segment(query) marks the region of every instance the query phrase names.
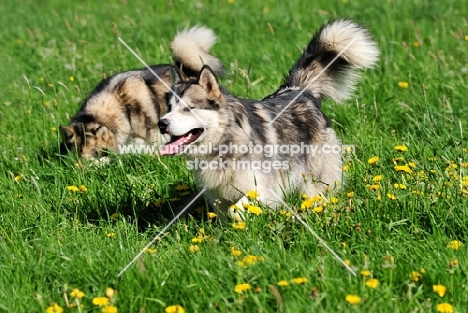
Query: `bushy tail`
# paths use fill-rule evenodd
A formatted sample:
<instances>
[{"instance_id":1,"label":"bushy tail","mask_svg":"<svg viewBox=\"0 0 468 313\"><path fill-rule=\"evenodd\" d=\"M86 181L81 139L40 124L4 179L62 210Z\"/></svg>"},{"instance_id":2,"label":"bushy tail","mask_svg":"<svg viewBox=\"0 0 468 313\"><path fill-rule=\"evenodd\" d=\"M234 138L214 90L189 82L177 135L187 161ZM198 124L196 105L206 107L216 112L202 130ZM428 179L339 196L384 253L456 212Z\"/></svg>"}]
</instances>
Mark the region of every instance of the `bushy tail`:
<instances>
[{"instance_id":1,"label":"bushy tail","mask_svg":"<svg viewBox=\"0 0 468 313\"><path fill-rule=\"evenodd\" d=\"M176 62L183 65L183 67L190 69L191 71L198 72L202 69L203 65L207 65L217 74L224 74L224 68L220 60L209 53L210 48L216 43L217 38L212 29L200 26L196 26L189 29L185 29L179 32L171 43L171 48Z\"/></svg>"},{"instance_id":2,"label":"bushy tail","mask_svg":"<svg viewBox=\"0 0 468 313\"><path fill-rule=\"evenodd\" d=\"M358 70L364 68L370 68L377 62L379 55L377 44L373 41L369 32L359 25L347 20L338 20L326 24L317 32L297 62L290 71L287 79L285 85L291 88L298 87L302 89L307 88L316 98L329 98L339 102L349 98L354 90L359 76Z\"/></svg>"}]
</instances>

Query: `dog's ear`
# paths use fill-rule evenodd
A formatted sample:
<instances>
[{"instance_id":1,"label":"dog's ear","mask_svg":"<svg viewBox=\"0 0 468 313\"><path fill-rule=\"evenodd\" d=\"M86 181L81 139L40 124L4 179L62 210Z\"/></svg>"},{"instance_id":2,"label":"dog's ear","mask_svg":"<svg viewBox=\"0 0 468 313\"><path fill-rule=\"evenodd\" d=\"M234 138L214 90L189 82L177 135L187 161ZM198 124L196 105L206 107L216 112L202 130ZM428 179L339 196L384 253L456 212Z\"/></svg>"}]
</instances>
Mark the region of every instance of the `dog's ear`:
<instances>
[{"instance_id":1,"label":"dog's ear","mask_svg":"<svg viewBox=\"0 0 468 313\"><path fill-rule=\"evenodd\" d=\"M220 88L215 75L209 66L205 65L202 69L199 75L198 79L198 83L206 92L210 98L212 98L216 99L221 97L221 93Z\"/></svg>"},{"instance_id":2,"label":"dog's ear","mask_svg":"<svg viewBox=\"0 0 468 313\"><path fill-rule=\"evenodd\" d=\"M60 125L59 127L62 138L66 141L70 141L68 140L72 139L75 134L74 129L71 127L63 125Z\"/></svg>"},{"instance_id":3,"label":"dog's ear","mask_svg":"<svg viewBox=\"0 0 468 313\"><path fill-rule=\"evenodd\" d=\"M172 64L170 73L171 81L173 86L177 84L188 82L189 78L177 67L173 65Z\"/></svg>"}]
</instances>

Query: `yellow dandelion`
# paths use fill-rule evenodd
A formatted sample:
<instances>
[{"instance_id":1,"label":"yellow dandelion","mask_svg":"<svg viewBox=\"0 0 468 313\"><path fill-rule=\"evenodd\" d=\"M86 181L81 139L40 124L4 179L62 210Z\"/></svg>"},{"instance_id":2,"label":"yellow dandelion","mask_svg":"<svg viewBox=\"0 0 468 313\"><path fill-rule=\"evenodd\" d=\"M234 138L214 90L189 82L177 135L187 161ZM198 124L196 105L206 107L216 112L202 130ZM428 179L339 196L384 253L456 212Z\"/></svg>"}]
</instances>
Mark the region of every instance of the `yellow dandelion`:
<instances>
[{"instance_id":1,"label":"yellow dandelion","mask_svg":"<svg viewBox=\"0 0 468 313\"><path fill-rule=\"evenodd\" d=\"M119 213L115 212L117 213L113 213L111 216L110 214L110 218L115 219L119 217Z\"/></svg>"},{"instance_id":2,"label":"yellow dandelion","mask_svg":"<svg viewBox=\"0 0 468 313\"><path fill-rule=\"evenodd\" d=\"M398 145L394 147L395 149L396 150L402 152L404 152L408 150L408 147L404 145Z\"/></svg>"},{"instance_id":3,"label":"yellow dandelion","mask_svg":"<svg viewBox=\"0 0 468 313\"><path fill-rule=\"evenodd\" d=\"M57 131L57 128L56 127L52 127L50 128L52 132L53 132Z\"/></svg>"},{"instance_id":4,"label":"yellow dandelion","mask_svg":"<svg viewBox=\"0 0 468 313\"><path fill-rule=\"evenodd\" d=\"M207 215L208 219L212 219L216 217L218 215L216 213L212 212L208 212Z\"/></svg>"},{"instance_id":5,"label":"yellow dandelion","mask_svg":"<svg viewBox=\"0 0 468 313\"><path fill-rule=\"evenodd\" d=\"M289 211L285 210L281 210L280 209L279 214L287 217L289 217L293 214Z\"/></svg>"},{"instance_id":6,"label":"yellow dandelion","mask_svg":"<svg viewBox=\"0 0 468 313\"><path fill-rule=\"evenodd\" d=\"M250 289L251 287L251 285L247 283L242 283L244 284L237 284L234 289L235 292L237 293L241 293L245 291Z\"/></svg>"},{"instance_id":7,"label":"yellow dandelion","mask_svg":"<svg viewBox=\"0 0 468 313\"><path fill-rule=\"evenodd\" d=\"M447 248L449 248L453 250L458 250L463 244L462 242L457 240L453 240L452 242L451 240L447 246Z\"/></svg>"},{"instance_id":8,"label":"yellow dandelion","mask_svg":"<svg viewBox=\"0 0 468 313\"><path fill-rule=\"evenodd\" d=\"M289 282L285 280L282 280L278 281L277 285L280 286L284 287L289 285Z\"/></svg>"},{"instance_id":9,"label":"yellow dandelion","mask_svg":"<svg viewBox=\"0 0 468 313\"><path fill-rule=\"evenodd\" d=\"M446 293L447 289L444 285L439 284L437 285L433 285L433 291L437 293L439 296L440 297L444 297L445 293Z\"/></svg>"},{"instance_id":10,"label":"yellow dandelion","mask_svg":"<svg viewBox=\"0 0 468 313\"><path fill-rule=\"evenodd\" d=\"M422 274L421 273L416 271L412 271L411 275L410 277L411 281L415 282L419 281L422 276Z\"/></svg>"},{"instance_id":11,"label":"yellow dandelion","mask_svg":"<svg viewBox=\"0 0 468 313\"><path fill-rule=\"evenodd\" d=\"M383 179L383 175L377 175L373 177L372 180L374 182L379 182Z\"/></svg>"},{"instance_id":12,"label":"yellow dandelion","mask_svg":"<svg viewBox=\"0 0 468 313\"><path fill-rule=\"evenodd\" d=\"M61 313L63 312L63 308L61 307L56 303L51 303L53 304L46 309L46 313Z\"/></svg>"},{"instance_id":13,"label":"yellow dandelion","mask_svg":"<svg viewBox=\"0 0 468 313\"><path fill-rule=\"evenodd\" d=\"M387 193L387 197L391 200L397 200L397 197L394 195L390 193Z\"/></svg>"},{"instance_id":14,"label":"yellow dandelion","mask_svg":"<svg viewBox=\"0 0 468 313\"><path fill-rule=\"evenodd\" d=\"M259 196L258 192L253 190L251 190L247 192L247 197L252 200L254 200L258 198Z\"/></svg>"},{"instance_id":15,"label":"yellow dandelion","mask_svg":"<svg viewBox=\"0 0 468 313\"><path fill-rule=\"evenodd\" d=\"M232 227L237 230L242 230L246 228L246 223L244 222L236 222L232 224Z\"/></svg>"},{"instance_id":16,"label":"yellow dandelion","mask_svg":"<svg viewBox=\"0 0 468 313\"><path fill-rule=\"evenodd\" d=\"M378 162L380 158L378 156L375 156L371 157L368 161L368 163L372 165L373 164L374 164Z\"/></svg>"},{"instance_id":17,"label":"yellow dandelion","mask_svg":"<svg viewBox=\"0 0 468 313\"><path fill-rule=\"evenodd\" d=\"M190 245L189 248L190 251L194 253L195 253L199 251L199 246L197 245Z\"/></svg>"},{"instance_id":18,"label":"yellow dandelion","mask_svg":"<svg viewBox=\"0 0 468 313\"><path fill-rule=\"evenodd\" d=\"M366 286L370 288L375 288L379 285L379 281L377 279L373 278L372 279L368 279L365 283Z\"/></svg>"},{"instance_id":19,"label":"yellow dandelion","mask_svg":"<svg viewBox=\"0 0 468 313\"><path fill-rule=\"evenodd\" d=\"M412 168L416 168L417 166L418 165L414 162L410 162L412 161L408 162L408 165Z\"/></svg>"},{"instance_id":20,"label":"yellow dandelion","mask_svg":"<svg viewBox=\"0 0 468 313\"><path fill-rule=\"evenodd\" d=\"M165 199L161 198L157 199L154 203L154 204L156 207L160 207L165 201Z\"/></svg>"},{"instance_id":21,"label":"yellow dandelion","mask_svg":"<svg viewBox=\"0 0 468 313\"><path fill-rule=\"evenodd\" d=\"M74 77L72 76L70 76L69 79L72 83L74 81Z\"/></svg>"},{"instance_id":22,"label":"yellow dandelion","mask_svg":"<svg viewBox=\"0 0 468 313\"><path fill-rule=\"evenodd\" d=\"M86 192L87 191L87 187L84 185L80 185L79 190L82 192Z\"/></svg>"},{"instance_id":23,"label":"yellow dandelion","mask_svg":"<svg viewBox=\"0 0 468 313\"><path fill-rule=\"evenodd\" d=\"M201 236L196 237L192 238L191 242L194 243L201 243L203 241L203 237Z\"/></svg>"},{"instance_id":24,"label":"yellow dandelion","mask_svg":"<svg viewBox=\"0 0 468 313\"><path fill-rule=\"evenodd\" d=\"M404 165L400 166L396 166L393 168L397 171L402 171L407 173L412 174L413 172L409 166L407 165Z\"/></svg>"},{"instance_id":25,"label":"yellow dandelion","mask_svg":"<svg viewBox=\"0 0 468 313\"><path fill-rule=\"evenodd\" d=\"M366 277L371 276L371 272L368 270L363 270L359 273L363 276Z\"/></svg>"},{"instance_id":26,"label":"yellow dandelion","mask_svg":"<svg viewBox=\"0 0 468 313\"><path fill-rule=\"evenodd\" d=\"M76 288L71 291L70 296L75 299L82 299L84 296L85 295L84 292L80 291L80 290Z\"/></svg>"},{"instance_id":27,"label":"yellow dandelion","mask_svg":"<svg viewBox=\"0 0 468 313\"><path fill-rule=\"evenodd\" d=\"M116 307L112 305L111 305L104 307L102 310L103 313L117 313L118 311Z\"/></svg>"},{"instance_id":28,"label":"yellow dandelion","mask_svg":"<svg viewBox=\"0 0 468 313\"><path fill-rule=\"evenodd\" d=\"M17 176L15 176L14 179L15 182L19 182L20 181L22 177L19 175Z\"/></svg>"},{"instance_id":29,"label":"yellow dandelion","mask_svg":"<svg viewBox=\"0 0 468 313\"><path fill-rule=\"evenodd\" d=\"M468 34L466 35L465 36L465 41L468 41Z\"/></svg>"},{"instance_id":30,"label":"yellow dandelion","mask_svg":"<svg viewBox=\"0 0 468 313\"><path fill-rule=\"evenodd\" d=\"M437 311L441 313L452 313L454 312L453 307L451 304L447 303L441 303L437 305Z\"/></svg>"},{"instance_id":31,"label":"yellow dandelion","mask_svg":"<svg viewBox=\"0 0 468 313\"><path fill-rule=\"evenodd\" d=\"M370 190L375 191L379 189L380 189L380 185L376 184L371 184L373 185L367 184L366 187L367 188Z\"/></svg>"},{"instance_id":32,"label":"yellow dandelion","mask_svg":"<svg viewBox=\"0 0 468 313\"><path fill-rule=\"evenodd\" d=\"M323 211L323 207L321 206L317 206L319 207L314 207L313 210L315 213L321 213Z\"/></svg>"},{"instance_id":33,"label":"yellow dandelion","mask_svg":"<svg viewBox=\"0 0 468 313\"><path fill-rule=\"evenodd\" d=\"M155 249L150 248L146 248L145 251L146 253L151 254L155 254L157 250Z\"/></svg>"},{"instance_id":34,"label":"yellow dandelion","mask_svg":"<svg viewBox=\"0 0 468 313\"><path fill-rule=\"evenodd\" d=\"M337 204L339 201L339 199L335 197L332 197L330 200L331 203L333 204Z\"/></svg>"},{"instance_id":35,"label":"yellow dandelion","mask_svg":"<svg viewBox=\"0 0 468 313\"><path fill-rule=\"evenodd\" d=\"M345 259L344 262L347 266L350 266L351 265L351 261L347 259Z\"/></svg>"},{"instance_id":36,"label":"yellow dandelion","mask_svg":"<svg viewBox=\"0 0 468 313\"><path fill-rule=\"evenodd\" d=\"M109 298L105 297L95 297L97 298L93 298L92 303L95 305L101 306L105 306L109 304Z\"/></svg>"},{"instance_id":37,"label":"yellow dandelion","mask_svg":"<svg viewBox=\"0 0 468 313\"><path fill-rule=\"evenodd\" d=\"M404 161L404 157L400 157L402 156L393 158L393 162L395 163L400 161Z\"/></svg>"},{"instance_id":38,"label":"yellow dandelion","mask_svg":"<svg viewBox=\"0 0 468 313\"><path fill-rule=\"evenodd\" d=\"M72 186L67 186L67 189L70 191L74 192L78 192L80 190L77 186L71 185Z\"/></svg>"},{"instance_id":39,"label":"yellow dandelion","mask_svg":"<svg viewBox=\"0 0 468 313\"><path fill-rule=\"evenodd\" d=\"M454 267L458 265L459 263L459 261L457 260L452 260L454 261L449 261L449 265L450 267Z\"/></svg>"},{"instance_id":40,"label":"yellow dandelion","mask_svg":"<svg viewBox=\"0 0 468 313\"><path fill-rule=\"evenodd\" d=\"M248 205L247 208L248 212L252 213L253 214L258 215L262 214L262 211L260 207L252 205Z\"/></svg>"},{"instance_id":41,"label":"yellow dandelion","mask_svg":"<svg viewBox=\"0 0 468 313\"><path fill-rule=\"evenodd\" d=\"M107 287L105 291L106 297L111 298L113 298L117 293L118 292L114 289L110 287Z\"/></svg>"},{"instance_id":42,"label":"yellow dandelion","mask_svg":"<svg viewBox=\"0 0 468 313\"><path fill-rule=\"evenodd\" d=\"M185 311L182 306L178 305L172 305L165 308L165 313L185 313Z\"/></svg>"},{"instance_id":43,"label":"yellow dandelion","mask_svg":"<svg viewBox=\"0 0 468 313\"><path fill-rule=\"evenodd\" d=\"M361 298L357 295L350 294L346 296L345 299L347 302L353 305L358 304L361 302Z\"/></svg>"},{"instance_id":44,"label":"yellow dandelion","mask_svg":"<svg viewBox=\"0 0 468 313\"><path fill-rule=\"evenodd\" d=\"M405 89L409 88L409 83L405 81L399 81L398 84L399 87Z\"/></svg>"},{"instance_id":45,"label":"yellow dandelion","mask_svg":"<svg viewBox=\"0 0 468 313\"><path fill-rule=\"evenodd\" d=\"M394 186L394 188L399 189L406 189L406 185L402 184L395 183Z\"/></svg>"},{"instance_id":46,"label":"yellow dandelion","mask_svg":"<svg viewBox=\"0 0 468 313\"><path fill-rule=\"evenodd\" d=\"M349 171L349 165L345 165L342 167L343 171Z\"/></svg>"},{"instance_id":47,"label":"yellow dandelion","mask_svg":"<svg viewBox=\"0 0 468 313\"><path fill-rule=\"evenodd\" d=\"M108 238L112 238L116 237L116 234L113 232L109 232L111 233L107 233L106 235Z\"/></svg>"},{"instance_id":48,"label":"yellow dandelion","mask_svg":"<svg viewBox=\"0 0 468 313\"><path fill-rule=\"evenodd\" d=\"M296 284L304 284L308 282L308 279L304 277L299 277L292 279L292 282Z\"/></svg>"},{"instance_id":49,"label":"yellow dandelion","mask_svg":"<svg viewBox=\"0 0 468 313\"><path fill-rule=\"evenodd\" d=\"M350 198L354 196L354 192L352 191L347 193L347 197Z\"/></svg>"},{"instance_id":50,"label":"yellow dandelion","mask_svg":"<svg viewBox=\"0 0 468 313\"><path fill-rule=\"evenodd\" d=\"M231 247L231 254L235 257L239 257L242 253L242 251L235 248L236 247Z\"/></svg>"},{"instance_id":51,"label":"yellow dandelion","mask_svg":"<svg viewBox=\"0 0 468 313\"><path fill-rule=\"evenodd\" d=\"M308 209L312 207L315 202L314 198L309 198L304 201L303 201L301 205L301 209Z\"/></svg>"},{"instance_id":52,"label":"yellow dandelion","mask_svg":"<svg viewBox=\"0 0 468 313\"><path fill-rule=\"evenodd\" d=\"M251 265L255 265L260 262L264 261L264 257L260 256L251 255L247 255L242 258L243 259L237 262L237 263L239 266L246 267Z\"/></svg>"},{"instance_id":53,"label":"yellow dandelion","mask_svg":"<svg viewBox=\"0 0 468 313\"><path fill-rule=\"evenodd\" d=\"M413 41L413 46L417 48L420 47L420 42L419 41L415 41L414 43Z\"/></svg>"}]
</instances>

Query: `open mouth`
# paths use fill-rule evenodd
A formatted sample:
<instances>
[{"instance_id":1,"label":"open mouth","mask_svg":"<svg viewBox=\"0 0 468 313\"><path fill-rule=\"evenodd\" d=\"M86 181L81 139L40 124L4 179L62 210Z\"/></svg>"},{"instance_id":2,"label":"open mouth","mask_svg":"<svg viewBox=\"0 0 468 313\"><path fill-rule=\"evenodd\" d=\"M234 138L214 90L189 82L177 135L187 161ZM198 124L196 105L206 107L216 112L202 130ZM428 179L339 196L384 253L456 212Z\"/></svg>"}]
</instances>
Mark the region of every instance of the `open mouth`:
<instances>
[{"instance_id":1,"label":"open mouth","mask_svg":"<svg viewBox=\"0 0 468 313\"><path fill-rule=\"evenodd\" d=\"M170 155L182 153L184 147L194 142L201 136L204 131L202 128L196 128L191 130L185 134L180 136L172 136L170 141L161 147L160 148L160 156L166 155Z\"/></svg>"}]
</instances>

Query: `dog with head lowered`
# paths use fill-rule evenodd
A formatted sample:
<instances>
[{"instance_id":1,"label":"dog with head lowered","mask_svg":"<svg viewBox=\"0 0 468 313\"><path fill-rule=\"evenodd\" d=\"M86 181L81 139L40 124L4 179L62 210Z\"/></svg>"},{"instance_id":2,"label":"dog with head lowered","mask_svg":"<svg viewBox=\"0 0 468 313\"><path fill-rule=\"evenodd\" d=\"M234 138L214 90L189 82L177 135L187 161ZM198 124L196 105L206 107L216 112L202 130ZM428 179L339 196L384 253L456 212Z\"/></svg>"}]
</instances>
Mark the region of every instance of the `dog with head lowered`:
<instances>
[{"instance_id":1,"label":"dog with head lowered","mask_svg":"<svg viewBox=\"0 0 468 313\"><path fill-rule=\"evenodd\" d=\"M168 64L163 64L137 70L123 72L103 80L91 93L84 102L80 110L72 119L69 125L60 127L63 139L63 146L82 157L89 159L94 159L105 155L109 152L118 153L129 152L121 148L122 145L131 144L138 147L151 147L156 142L161 140L157 123L160 118L166 111L166 100L171 82L170 74L172 65ZM185 29L177 34L171 44L171 48L177 65L188 76L197 76L203 65L209 65L215 73L220 74L224 71L222 64L217 58L209 54L209 50L216 41L216 37L211 29L196 26L190 29Z\"/></svg>"},{"instance_id":2,"label":"dog with head lowered","mask_svg":"<svg viewBox=\"0 0 468 313\"><path fill-rule=\"evenodd\" d=\"M328 189L339 185L342 179L342 166L341 153L332 153L329 148L342 144L331 127L331 122L321 109L321 100L327 98L340 102L349 98L357 82L358 70L371 67L378 61L379 51L366 28L347 20L340 20L326 23L315 35L299 59L290 71L283 85L274 93L261 100L242 99L232 95L219 86L215 71L208 66L204 66L197 78L190 78L177 70L173 84L174 93L168 102L168 111L159 122L160 132L171 136L171 140L160 148L160 155L185 153L200 185L204 188L210 201L217 204L218 209L236 219L242 218L248 191L255 190L260 201L268 205L276 205L285 193L296 191L305 193L309 196L324 195Z\"/></svg>"}]
</instances>

